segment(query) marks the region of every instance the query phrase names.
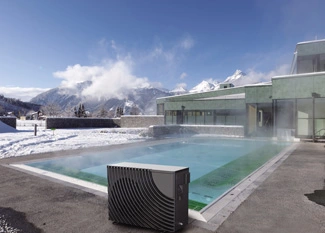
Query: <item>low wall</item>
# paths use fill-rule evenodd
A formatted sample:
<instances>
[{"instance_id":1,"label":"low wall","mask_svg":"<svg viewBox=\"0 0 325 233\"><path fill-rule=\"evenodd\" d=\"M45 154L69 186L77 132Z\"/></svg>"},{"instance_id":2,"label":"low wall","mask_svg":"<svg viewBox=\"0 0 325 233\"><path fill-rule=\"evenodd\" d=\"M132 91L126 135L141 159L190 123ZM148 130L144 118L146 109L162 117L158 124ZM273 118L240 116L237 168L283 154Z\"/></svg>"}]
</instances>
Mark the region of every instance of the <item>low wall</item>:
<instances>
[{"instance_id":1,"label":"low wall","mask_svg":"<svg viewBox=\"0 0 325 233\"><path fill-rule=\"evenodd\" d=\"M46 119L46 128L49 129L54 128L58 129L59 128L110 128L119 127L120 125L120 119L118 118L111 119L105 118L52 118L52 117Z\"/></svg>"},{"instance_id":2,"label":"low wall","mask_svg":"<svg viewBox=\"0 0 325 233\"><path fill-rule=\"evenodd\" d=\"M1 121L6 124L14 128L16 128L16 118L14 117L0 117L0 121Z\"/></svg>"},{"instance_id":3,"label":"low wall","mask_svg":"<svg viewBox=\"0 0 325 233\"><path fill-rule=\"evenodd\" d=\"M154 137L161 137L166 135L179 134L211 134L223 136L229 136L244 137L244 126L238 126L216 125L167 125L161 126L153 125L155 126L150 126L149 130L149 134Z\"/></svg>"},{"instance_id":4,"label":"low wall","mask_svg":"<svg viewBox=\"0 0 325 233\"><path fill-rule=\"evenodd\" d=\"M121 125L119 125L123 128L140 128L144 127L147 128L152 125L164 125L164 116L162 115L129 115L125 116L121 116Z\"/></svg>"}]
</instances>

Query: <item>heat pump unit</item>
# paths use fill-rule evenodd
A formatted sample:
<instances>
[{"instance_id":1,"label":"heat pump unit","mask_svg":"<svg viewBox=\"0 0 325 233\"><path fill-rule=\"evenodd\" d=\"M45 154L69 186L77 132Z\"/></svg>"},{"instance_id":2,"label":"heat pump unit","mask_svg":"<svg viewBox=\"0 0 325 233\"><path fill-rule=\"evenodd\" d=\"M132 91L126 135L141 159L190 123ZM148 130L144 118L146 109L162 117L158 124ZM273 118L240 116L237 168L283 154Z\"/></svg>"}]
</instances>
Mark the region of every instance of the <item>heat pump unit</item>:
<instances>
[{"instance_id":1,"label":"heat pump unit","mask_svg":"<svg viewBox=\"0 0 325 233\"><path fill-rule=\"evenodd\" d=\"M167 166L124 162L107 166L108 186L108 201L109 219L117 223L121 223L158 230L166 232L174 232L184 227L188 222L188 185L190 181L189 167Z\"/></svg>"}]
</instances>

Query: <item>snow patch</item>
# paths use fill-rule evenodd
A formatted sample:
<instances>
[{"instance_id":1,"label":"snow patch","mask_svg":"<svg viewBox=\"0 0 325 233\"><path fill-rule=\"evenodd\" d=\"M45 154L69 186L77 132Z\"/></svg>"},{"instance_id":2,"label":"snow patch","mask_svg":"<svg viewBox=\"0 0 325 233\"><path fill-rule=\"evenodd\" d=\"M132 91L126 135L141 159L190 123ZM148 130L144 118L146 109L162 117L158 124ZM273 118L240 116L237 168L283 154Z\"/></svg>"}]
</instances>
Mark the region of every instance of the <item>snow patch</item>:
<instances>
[{"instance_id":1,"label":"snow patch","mask_svg":"<svg viewBox=\"0 0 325 233\"><path fill-rule=\"evenodd\" d=\"M29 121L23 121L17 120L17 130L0 133L0 159L5 158L40 153L75 149L118 144L131 143L147 140L148 130L147 128L102 128L80 129L59 129L53 130L44 128L44 122L42 127L40 121L38 124L37 136L34 136L34 127L29 124L23 123ZM4 123L0 122L0 130L4 131L2 127Z\"/></svg>"},{"instance_id":2,"label":"snow patch","mask_svg":"<svg viewBox=\"0 0 325 233\"><path fill-rule=\"evenodd\" d=\"M14 128L6 124L1 121L0 122L0 133L10 133L8 132L13 133L18 131Z\"/></svg>"}]
</instances>

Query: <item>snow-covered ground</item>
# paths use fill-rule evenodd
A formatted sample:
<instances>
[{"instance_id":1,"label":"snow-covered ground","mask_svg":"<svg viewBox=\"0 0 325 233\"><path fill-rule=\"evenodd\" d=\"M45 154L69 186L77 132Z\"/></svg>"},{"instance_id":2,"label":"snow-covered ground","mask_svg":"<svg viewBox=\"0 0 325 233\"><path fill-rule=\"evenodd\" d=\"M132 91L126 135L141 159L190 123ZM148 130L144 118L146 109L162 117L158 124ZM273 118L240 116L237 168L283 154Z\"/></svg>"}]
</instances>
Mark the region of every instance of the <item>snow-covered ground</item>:
<instances>
[{"instance_id":1,"label":"snow-covered ground","mask_svg":"<svg viewBox=\"0 0 325 233\"><path fill-rule=\"evenodd\" d=\"M57 129L53 130L49 129L45 129L45 121L22 121L18 120L16 129L12 128L0 121L0 159L9 157L56 151L83 148L97 146L101 146L126 143L136 142L147 139L147 128L108 128L74 129ZM37 124L37 135L34 137L34 125Z\"/></svg>"}]
</instances>

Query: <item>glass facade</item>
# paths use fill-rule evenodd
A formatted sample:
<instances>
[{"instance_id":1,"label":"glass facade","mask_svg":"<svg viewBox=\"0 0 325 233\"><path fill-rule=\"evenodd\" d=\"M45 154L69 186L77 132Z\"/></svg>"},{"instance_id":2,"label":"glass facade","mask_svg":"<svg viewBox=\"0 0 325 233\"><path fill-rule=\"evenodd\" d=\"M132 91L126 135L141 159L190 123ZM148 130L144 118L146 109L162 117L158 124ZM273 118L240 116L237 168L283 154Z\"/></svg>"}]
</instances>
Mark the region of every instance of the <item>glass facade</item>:
<instances>
[{"instance_id":1,"label":"glass facade","mask_svg":"<svg viewBox=\"0 0 325 233\"><path fill-rule=\"evenodd\" d=\"M246 118L245 115L245 110L241 110L233 109L235 110L228 109L230 110L205 110L181 111L177 110L173 111L165 111L166 124L178 124L199 125L245 125ZM182 117L182 119L178 118Z\"/></svg>"},{"instance_id":2,"label":"glass facade","mask_svg":"<svg viewBox=\"0 0 325 233\"><path fill-rule=\"evenodd\" d=\"M247 104L246 109L244 110L233 109L213 110L171 110L165 111L165 120L167 125L174 124L201 125L238 125L245 126L246 136L258 136L267 137L285 135L292 137L305 138L325 138L325 98L302 98L300 99L273 100L272 104L266 103ZM158 109L162 110L163 106L158 107Z\"/></svg>"},{"instance_id":3,"label":"glass facade","mask_svg":"<svg viewBox=\"0 0 325 233\"><path fill-rule=\"evenodd\" d=\"M157 115L164 115L164 104L157 104Z\"/></svg>"},{"instance_id":4,"label":"glass facade","mask_svg":"<svg viewBox=\"0 0 325 233\"><path fill-rule=\"evenodd\" d=\"M318 137L325 138L325 98L307 98L305 99L277 100L275 100L275 113L274 111L276 125L275 130L275 134L282 130L291 130L292 136L300 138L313 138L313 136Z\"/></svg>"},{"instance_id":5,"label":"glass facade","mask_svg":"<svg viewBox=\"0 0 325 233\"><path fill-rule=\"evenodd\" d=\"M315 101L315 136L318 137L325 138L325 98L316 98Z\"/></svg>"},{"instance_id":6,"label":"glass facade","mask_svg":"<svg viewBox=\"0 0 325 233\"><path fill-rule=\"evenodd\" d=\"M299 56L299 54L298 53L297 62L297 74L305 73L320 72L325 71L325 54L308 55L304 56Z\"/></svg>"},{"instance_id":7,"label":"glass facade","mask_svg":"<svg viewBox=\"0 0 325 233\"><path fill-rule=\"evenodd\" d=\"M312 135L313 131L312 124L313 126L313 100L311 99L297 99L297 136L303 137L307 137L311 135Z\"/></svg>"}]
</instances>

